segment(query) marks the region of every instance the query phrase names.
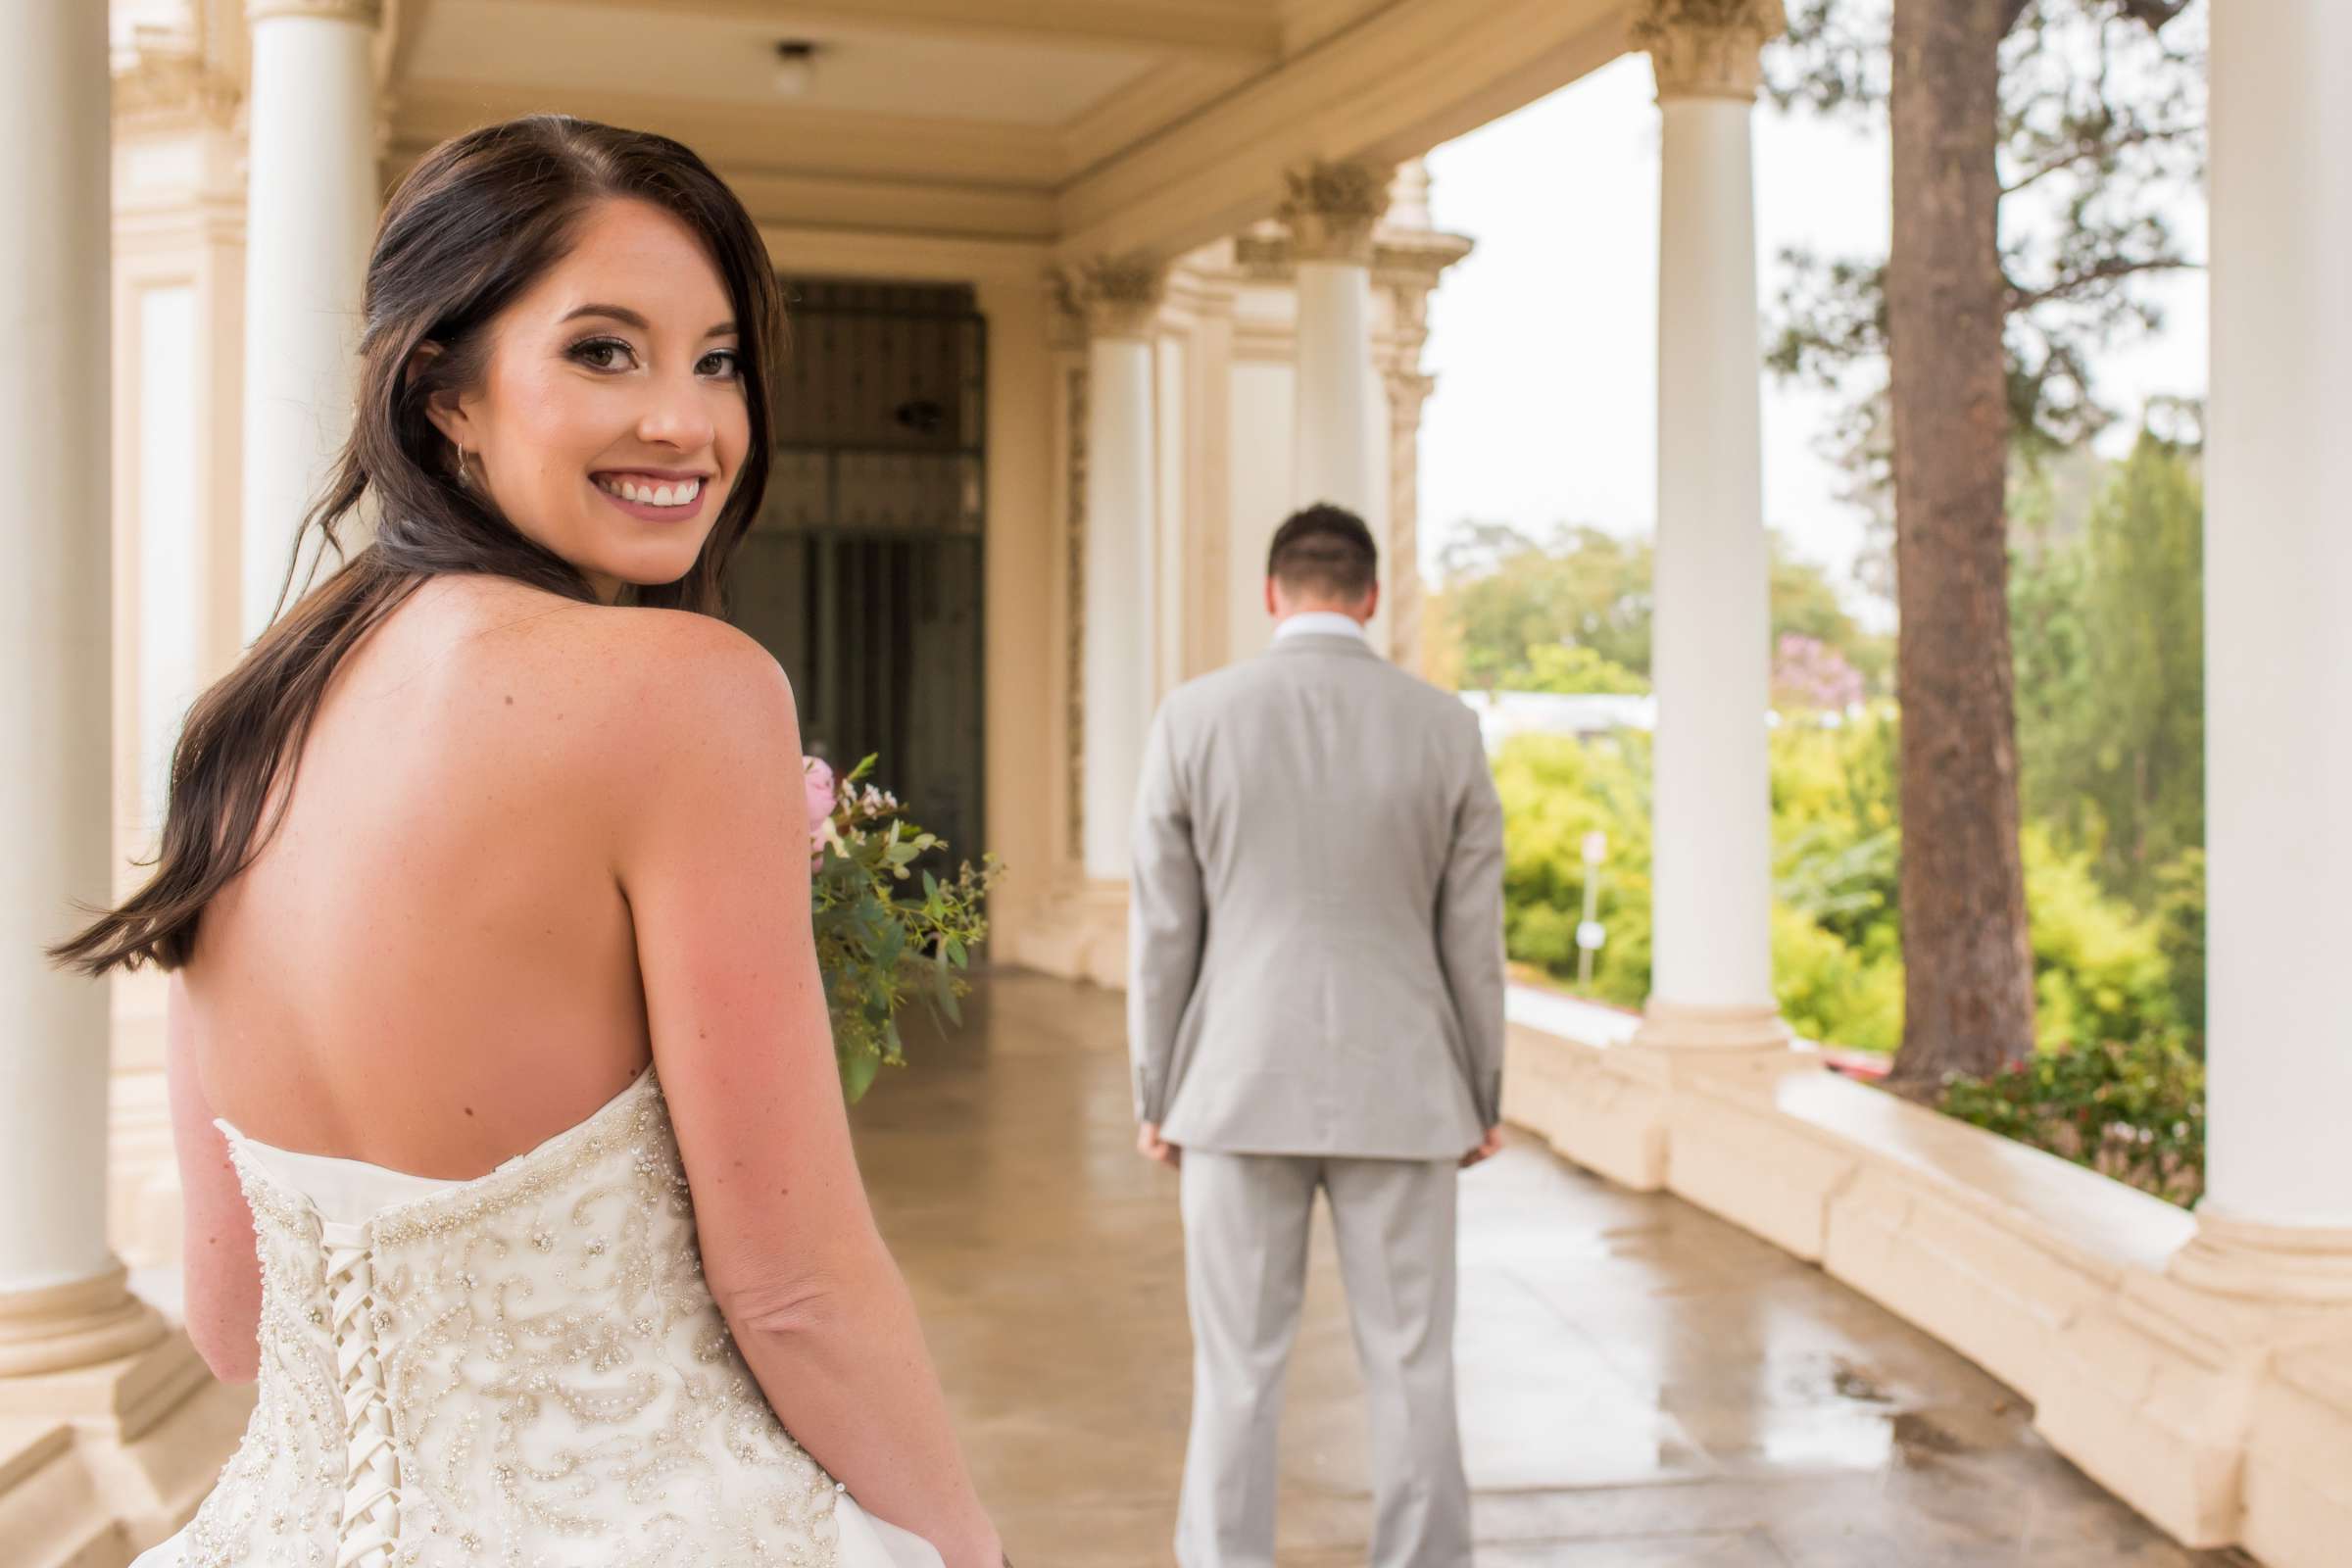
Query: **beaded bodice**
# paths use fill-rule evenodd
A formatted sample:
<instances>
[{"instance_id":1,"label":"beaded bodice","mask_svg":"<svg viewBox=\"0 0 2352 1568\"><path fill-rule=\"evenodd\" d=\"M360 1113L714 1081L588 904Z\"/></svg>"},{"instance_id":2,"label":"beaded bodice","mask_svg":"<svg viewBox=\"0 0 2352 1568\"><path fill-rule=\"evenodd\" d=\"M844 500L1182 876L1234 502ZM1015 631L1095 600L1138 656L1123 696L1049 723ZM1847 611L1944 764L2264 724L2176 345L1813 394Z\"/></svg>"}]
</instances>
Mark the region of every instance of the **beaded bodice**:
<instances>
[{"instance_id":1,"label":"beaded bodice","mask_svg":"<svg viewBox=\"0 0 2352 1568\"><path fill-rule=\"evenodd\" d=\"M703 1278L690 1197L664 1102L650 1071L593 1116L488 1175L375 1209L361 1220L329 1218L242 1137L228 1140L254 1218L263 1278L258 1400L243 1441L187 1533L192 1565L267 1564L294 1568L720 1568L835 1563L837 1487L786 1433L750 1373Z\"/></svg>"}]
</instances>

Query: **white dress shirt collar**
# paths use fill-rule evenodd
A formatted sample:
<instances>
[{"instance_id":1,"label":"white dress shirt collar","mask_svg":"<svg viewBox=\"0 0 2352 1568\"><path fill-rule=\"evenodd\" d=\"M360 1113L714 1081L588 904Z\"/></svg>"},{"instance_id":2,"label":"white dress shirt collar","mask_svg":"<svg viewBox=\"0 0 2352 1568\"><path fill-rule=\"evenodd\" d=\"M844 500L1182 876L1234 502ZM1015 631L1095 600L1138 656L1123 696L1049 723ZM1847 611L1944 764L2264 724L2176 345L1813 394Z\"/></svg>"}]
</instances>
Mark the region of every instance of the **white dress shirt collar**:
<instances>
[{"instance_id":1,"label":"white dress shirt collar","mask_svg":"<svg viewBox=\"0 0 2352 1568\"><path fill-rule=\"evenodd\" d=\"M1350 636L1368 643L1368 637L1362 624L1349 615L1341 612L1324 611L1309 611L1297 612L1283 619L1275 628L1274 637L1278 641L1296 635L1334 634Z\"/></svg>"}]
</instances>

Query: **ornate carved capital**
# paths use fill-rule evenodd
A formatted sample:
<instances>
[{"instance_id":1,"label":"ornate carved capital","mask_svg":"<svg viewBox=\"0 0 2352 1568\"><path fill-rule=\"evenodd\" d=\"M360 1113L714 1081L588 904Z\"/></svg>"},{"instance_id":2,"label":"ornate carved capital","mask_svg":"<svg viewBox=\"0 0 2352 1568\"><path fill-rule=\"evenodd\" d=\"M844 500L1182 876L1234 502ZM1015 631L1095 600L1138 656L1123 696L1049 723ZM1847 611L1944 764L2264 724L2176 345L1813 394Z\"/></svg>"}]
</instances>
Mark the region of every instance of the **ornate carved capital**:
<instances>
[{"instance_id":1,"label":"ornate carved capital","mask_svg":"<svg viewBox=\"0 0 2352 1568\"><path fill-rule=\"evenodd\" d=\"M1788 26L1783 0L1649 0L1631 27L1634 46L1651 54L1659 100L1682 97L1723 97L1752 101L1761 83L1760 48L1767 40L1779 36Z\"/></svg>"},{"instance_id":2,"label":"ornate carved capital","mask_svg":"<svg viewBox=\"0 0 2352 1568\"><path fill-rule=\"evenodd\" d=\"M1394 368L1383 370L1383 379L1388 393L1393 426L1417 432L1425 402L1434 393L1436 382L1434 375L1414 369Z\"/></svg>"},{"instance_id":3,"label":"ornate carved capital","mask_svg":"<svg viewBox=\"0 0 2352 1568\"><path fill-rule=\"evenodd\" d=\"M1278 214L1291 229L1293 258L1299 261L1338 261L1370 264L1373 230L1387 209L1394 171L1368 163L1317 163L1287 174L1289 193Z\"/></svg>"},{"instance_id":4,"label":"ornate carved capital","mask_svg":"<svg viewBox=\"0 0 2352 1568\"><path fill-rule=\"evenodd\" d=\"M246 16L250 24L281 17L305 17L324 20L356 23L373 28L381 24L384 0L246 0Z\"/></svg>"},{"instance_id":5,"label":"ornate carved capital","mask_svg":"<svg viewBox=\"0 0 2352 1568\"><path fill-rule=\"evenodd\" d=\"M1062 308L1084 322L1092 337L1151 337L1165 287L1165 267L1146 256L1091 259L1054 273L1054 285Z\"/></svg>"},{"instance_id":6,"label":"ornate carved capital","mask_svg":"<svg viewBox=\"0 0 2352 1568\"><path fill-rule=\"evenodd\" d=\"M192 36L161 29L135 28L127 60L119 57L112 77L112 107L117 117L152 122L177 118L225 127L232 122L243 95L239 84L205 59Z\"/></svg>"}]
</instances>

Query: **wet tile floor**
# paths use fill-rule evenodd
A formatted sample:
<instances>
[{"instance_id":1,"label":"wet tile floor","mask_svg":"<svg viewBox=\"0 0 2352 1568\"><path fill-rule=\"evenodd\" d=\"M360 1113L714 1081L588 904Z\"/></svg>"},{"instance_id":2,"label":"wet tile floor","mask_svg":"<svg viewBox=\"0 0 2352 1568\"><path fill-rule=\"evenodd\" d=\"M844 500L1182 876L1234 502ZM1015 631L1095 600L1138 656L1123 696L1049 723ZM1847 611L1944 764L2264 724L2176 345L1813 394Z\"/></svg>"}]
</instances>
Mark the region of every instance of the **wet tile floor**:
<instances>
[{"instance_id":1,"label":"wet tile floor","mask_svg":"<svg viewBox=\"0 0 2352 1568\"><path fill-rule=\"evenodd\" d=\"M2019 1397L1971 1364L1809 1266L1676 1199L1617 1190L1523 1137L1462 1186L1459 1389L1482 1568L2218 1568L2246 1558L2182 1550L2045 1446ZM1133 1153L1120 998L1015 970L982 980L959 1035L909 1040L921 1066L886 1076L856 1115L860 1156L882 1225L913 1289L985 1496L1022 1568L1144 1568L1172 1562L1169 1542L1189 1403L1189 1350L1174 1177ZM1370 1520L1363 1402L1327 1226L1319 1214L1304 1319L1293 1359L1281 1450L1282 1568L1362 1564Z\"/></svg>"}]
</instances>

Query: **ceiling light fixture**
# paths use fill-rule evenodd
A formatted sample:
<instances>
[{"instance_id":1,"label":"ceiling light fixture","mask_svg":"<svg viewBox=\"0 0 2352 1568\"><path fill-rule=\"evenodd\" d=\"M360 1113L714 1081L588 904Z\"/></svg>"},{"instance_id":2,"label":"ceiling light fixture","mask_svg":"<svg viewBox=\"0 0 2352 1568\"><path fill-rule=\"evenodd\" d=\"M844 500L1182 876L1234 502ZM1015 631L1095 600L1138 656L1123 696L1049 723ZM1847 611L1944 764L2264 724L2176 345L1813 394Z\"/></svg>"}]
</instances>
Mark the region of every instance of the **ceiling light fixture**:
<instances>
[{"instance_id":1,"label":"ceiling light fixture","mask_svg":"<svg viewBox=\"0 0 2352 1568\"><path fill-rule=\"evenodd\" d=\"M777 43L775 51L778 58L773 86L779 96L797 98L808 95L813 80L813 60L817 45L805 39L787 39Z\"/></svg>"}]
</instances>

